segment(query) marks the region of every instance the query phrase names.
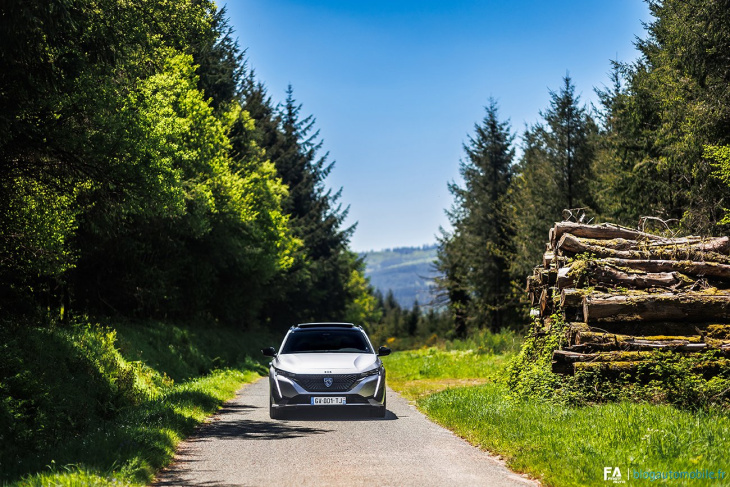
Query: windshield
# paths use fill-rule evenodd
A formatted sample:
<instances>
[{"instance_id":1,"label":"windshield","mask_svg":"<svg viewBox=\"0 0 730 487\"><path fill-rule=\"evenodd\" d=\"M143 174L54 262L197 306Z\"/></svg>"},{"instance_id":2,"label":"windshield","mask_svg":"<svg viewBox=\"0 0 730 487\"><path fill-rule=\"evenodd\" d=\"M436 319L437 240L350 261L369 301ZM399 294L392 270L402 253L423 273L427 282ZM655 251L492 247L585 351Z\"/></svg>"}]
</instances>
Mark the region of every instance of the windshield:
<instances>
[{"instance_id":1,"label":"windshield","mask_svg":"<svg viewBox=\"0 0 730 487\"><path fill-rule=\"evenodd\" d=\"M369 344L360 330L344 329L342 330L298 330L290 333L280 353L284 354L291 353L306 353L327 352L350 353L372 353Z\"/></svg>"}]
</instances>

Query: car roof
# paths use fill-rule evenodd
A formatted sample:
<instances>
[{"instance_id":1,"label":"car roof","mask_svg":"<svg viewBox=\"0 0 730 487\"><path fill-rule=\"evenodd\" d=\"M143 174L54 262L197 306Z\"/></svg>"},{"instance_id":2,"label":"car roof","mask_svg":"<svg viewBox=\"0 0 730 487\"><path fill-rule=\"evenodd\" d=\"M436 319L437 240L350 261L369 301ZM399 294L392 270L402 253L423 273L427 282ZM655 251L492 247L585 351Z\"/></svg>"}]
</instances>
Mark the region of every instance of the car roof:
<instances>
[{"instance_id":1,"label":"car roof","mask_svg":"<svg viewBox=\"0 0 730 487\"><path fill-rule=\"evenodd\" d=\"M351 323L339 322L316 322L312 323L300 323L291 328L298 328L302 329L307 328L360 328L355 325Z\"/></svg>"}]
</instances>

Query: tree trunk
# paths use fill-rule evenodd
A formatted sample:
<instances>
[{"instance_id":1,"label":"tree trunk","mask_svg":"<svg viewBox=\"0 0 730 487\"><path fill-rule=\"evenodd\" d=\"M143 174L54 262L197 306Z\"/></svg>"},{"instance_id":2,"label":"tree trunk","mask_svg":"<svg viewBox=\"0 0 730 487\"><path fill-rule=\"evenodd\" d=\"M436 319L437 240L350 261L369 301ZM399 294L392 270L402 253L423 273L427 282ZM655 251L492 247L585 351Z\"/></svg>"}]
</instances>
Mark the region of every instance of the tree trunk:
<instances>
[{"instance_id":1,"label":"tree trunk","mask_svg":"<svg viewBox=\"0 0 730 487\"><path fill-rule=\"evenodd\" d=\"M726 264L730 264L730 257L711 251L717 246L713 243L704 243L680 247L653 247L643 250L617 250L601 245L595 245L579 237L566 233L560 239L557 248L563 255L573 255L583 253L593 254L597 258L641 259L692 260L708 261Z\"/></svg>"},{"instance_id":2,"label":"tree trunk","mask_svg":"<svg viewBox=\"0 0 730 487\"><path fill-rule=\"evenodd\" d=\"M650 359L657 357L652 351L616 351L593 353L581 353L562 350L555 350L553 353L553 361L566 363L585 362L603 362L626 361L634 361Z\"/></svg>"},{"instance_id":3,"label":"tree trunk","mask_svg":"<svg viewBox=\"0 0 730 487\"><path fill-rule=\"evenodd\" d=\"M574 373L578 373L586 371L596 372L608 377L616 377L624 373L635 374L638 372L642 361L635 362L627 361L617 361L615 362L575 362L573 365ZM692 372L709 376L716 375L730 366L730 359L722 358L717 360L695 364L690 367Z\"/></svg>"},{"instance_id":4,"label":"tree trunk","mask_svg":"<svg viewBox=\"0 0 730 487\"><path fill-rule=\"evenodd\" d=\"M597 283L615 285L633 289L643 289L655 287L668 288L676 288L686 283L676 272L644 273L627 273L610 266L596 266L590 270L590 275Z\"/></svg>"},{"instance_id":5,"label":"tree trunk","mask_svg":"<svg viewBox=\"0 0 730 487\"><path fill-rule=\"evenodd\" d=\"M678 321L705 322L713 320L730 320L730 294L705 294L697 292L688 292L680 294L667 293L651 294L610 295L601 293L592 293L585 297L583 303L583 314L586 322L644 321Z\"/></svg>"},{"instance_id":6,"label":"tree trunk","mask_svg":"<svg viewBox=\"0 0 730 487\"><path fill-rule=\"evenodd\" d=\"M639 259L605 258L607 259L596 260L596 264L607 264L615 267L633 269L654 273L663 272L678 272L697 277L713 277L723 279L730 280L730 265L713 262L699 261L655 260Z\"/></svg>"},{"instance_id":7,"label":"tree trunk","mask_svg":"<svg viewBox=\"0 0 730 487\"><path fill-rule=\"evenodd\" d=\"M662 342L658 341L634 340L635 341L612 343L584 343L573 345L563 349L567 351L584 353L589 352L632 351L653 351L651 350L678 352L699 352L711 349L717 349L725 352L730 351L730 347L722 345L717 347L711 347L705 343L686 343L682 341L670 341Z\"/></svg>"},{"instance_id":8,"label":"tree trunk","mask_svg":"<svg viewBox=\"0 0 730 487\"><path fill-rule=\"evenodd\" d=\"M633 229L613 224L606 223L599 225L592 225L569 222L560 222L555 224L553 230L550 234L550 239L553 249L557 249L557 245L564 233L569 233L579 237L599 239L610 239L621 238L635 240L661 240L663 237L638 231Z\"/></svg>"},{"instance_id":9,"label":"tree trunk","mask_svg":"<svg viewBox=\"0 0 730 487\"><path fill-rule=\"evenodd\" d=\"M561 293L560 306L564 308L567 307L579 307L583 305L583 298L586 293L585 291L571 288L562 289Z\"/></svg>"}]
</instances>

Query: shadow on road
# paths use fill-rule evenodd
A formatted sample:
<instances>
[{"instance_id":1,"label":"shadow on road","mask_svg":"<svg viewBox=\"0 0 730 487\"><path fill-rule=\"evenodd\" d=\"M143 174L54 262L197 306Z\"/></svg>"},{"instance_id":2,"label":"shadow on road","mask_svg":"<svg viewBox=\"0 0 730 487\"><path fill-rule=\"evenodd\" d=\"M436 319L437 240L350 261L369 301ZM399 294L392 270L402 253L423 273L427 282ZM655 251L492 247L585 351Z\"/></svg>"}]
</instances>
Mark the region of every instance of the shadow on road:
<instances>
[{"instance_id":1,"label":"shadow on road","mask_svg":"<svg viewBox=\"0 0 730 487\"><path fill-rule=\"evenodd\" d=\"M231 421L222 421L209 424L204 430L199 438L194 438L193 441L213 439L256 440L275 440L288 439L324 433L331 431L326 429L298 426L276 421L261 421L245 419Z\"/></svg>"},{"instance_id":2,"label":"shadow on road","mask_svg":"<svg viewBox=\"0 0 730 487\"><path fill-rule=\"evenodd\" d=\"M381 418L369 417L369 411L365 411L356 409L329 409L325 408L319 409L312 409L308 408L299 410L289 410L285 411L284 420L299 421L382 421L397 420L399 417L389 410L386 411L385 417Z\"/></svg>"}]
</instances>

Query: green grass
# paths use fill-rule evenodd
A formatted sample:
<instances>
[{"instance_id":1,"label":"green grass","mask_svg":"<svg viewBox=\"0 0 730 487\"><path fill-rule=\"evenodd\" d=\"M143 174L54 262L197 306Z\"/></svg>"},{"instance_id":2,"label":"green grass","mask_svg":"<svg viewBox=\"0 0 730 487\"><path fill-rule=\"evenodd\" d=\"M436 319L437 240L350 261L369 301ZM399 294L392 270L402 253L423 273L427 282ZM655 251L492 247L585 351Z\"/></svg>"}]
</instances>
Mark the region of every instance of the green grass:
<instances>
[{"instance_id":1,"label":"green grass","mask_svg":"<svg viewBox=\"0 0 730 487\"><path fill-rule=\"evenodd\" d=\"M543 401L516 401L511 399L505 386L500 384L487 384L483 386L445 390L419 401L418 406L433 419L475 444L505 457L510 467L520 472L526 472L543 481L546 485L567 486L603 485L603 467L619 466L624 477L631 471L659 471L730 470L730 415L719 412L686 412L670 406L622 402L577 408L553 404ZM729 485L730 477L721 482L700 481L716 485ZM651 483L651 481L630 479L628 483ZM673 481L675 485L687 485L681 481Z\"/></svg>"},{"instance_id":2,"label":"green grass","mask_svg":"<svg viewBox=\"0 0 730 487\"><path fill-rule=\"evenodd\" d=\"M60 328L0 328L0 460L0 483L12 485L144 485L150 481L155 471L169 462L179 441L192 432L194 427L219 408L242 384L258 378L265 368L251 357L260 357L256 350L271 341L265 337L213 326L202 328L149 322L141 324L118 324L116 329L86 324Z\"/></svg>"},{"instance_id":3,"label":"green grass","mask_svg":"<svg viewBox=\"0 0 730 487\"><path fill-rule=\"evenodd\" d=\"M479 384L494 380L500 376L501 372L510 358L509 354L496 355L475 352L470 350L447 350L431 347L431 348L409 351L396 352L389 356L383 358L387 373L387 380L389 385L411 400L451 387Z\"/></svg>"},{"instance_id":4,"label":"green grass","mask_svg":"<svg viewBox=\"0 0 730 487\"><path fill-rule=\"evenodd\" d=\"M431 418L476 445L504 457L511 468L539 479L546 485L564 487L600 485L614 485L603 480L604 467L619 467L627 484L716 485L730 485L730 473L723 481L693 480L652 481L648 479L632 479L633 472L652 474L671 471L719 470L730 471L730 412L718 408L693 411L667 405L625 401L577 407L545 399L523 399L506 386L506 366L516 355L510 352L499 354L484 353L483 338L476 340L476 351L435 348L398 352L384 358L390 386L416 402L417 406Z\"/></svg>"}]
</instances>

